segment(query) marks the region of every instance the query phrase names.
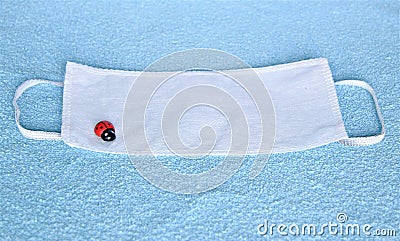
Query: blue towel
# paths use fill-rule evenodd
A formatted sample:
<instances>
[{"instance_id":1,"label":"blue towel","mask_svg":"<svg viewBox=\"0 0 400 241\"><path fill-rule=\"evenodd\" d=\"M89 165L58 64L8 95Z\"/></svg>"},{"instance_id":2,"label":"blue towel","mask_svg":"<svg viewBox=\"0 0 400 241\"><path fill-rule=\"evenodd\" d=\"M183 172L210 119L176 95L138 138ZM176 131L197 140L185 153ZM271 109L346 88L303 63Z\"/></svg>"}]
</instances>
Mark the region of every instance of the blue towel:
<instances>
[{"instance_id":1,"label":"blue towel","mask_svg":"<svg viewBox=\"0 0 400 241\"><path fill-rule=\"evenodd\" d=\"M0 130L0 240L250 240L276 238L283 240L304 239L309 237L282 236L275 229L273 234L260 235L257 228L267 220L269 224L314 224L320 226L330 221L338 224L337 215L344 212L349 219L343 224L371 224L373 233L380 228L395 228L400 236L399 98L399 1L273 1L269 2L153 1L70 1L62 2L34 1L2 1L0 8ZM236 55L254 67L259 67L325 56L329 60L334 79L364 79L376 90L387 128L387 136L380 144L364 147L349 147L336 143L302 152L272 155L262 173L254 180L247 179L252 162L246 160L239 172L223 185L209 192L193 195L180 195L160 190L146 182L134 168L127 156L97 153L69 147L61 141L35 141L24 138L16 128L12 99L17 86L27 79L38 78L62 81L67 60L98 67L131 70L141 70L162 56L189 48L214 48ZM28 90L19 101L22 112L22 124L28 128L60 132L62 107L62 88L42 85ZM372 100L366 91L349 87L338 87L339 100L346 128L351 136L377 134L380 130ZM166 166L179 171L203 171L221 161L215 158L191 162L175 158L162 160ZM327 231L322 235L317 235L317 239L342 240L364 240L366 236L332 235Z\"/></svg>"}]
</instances>

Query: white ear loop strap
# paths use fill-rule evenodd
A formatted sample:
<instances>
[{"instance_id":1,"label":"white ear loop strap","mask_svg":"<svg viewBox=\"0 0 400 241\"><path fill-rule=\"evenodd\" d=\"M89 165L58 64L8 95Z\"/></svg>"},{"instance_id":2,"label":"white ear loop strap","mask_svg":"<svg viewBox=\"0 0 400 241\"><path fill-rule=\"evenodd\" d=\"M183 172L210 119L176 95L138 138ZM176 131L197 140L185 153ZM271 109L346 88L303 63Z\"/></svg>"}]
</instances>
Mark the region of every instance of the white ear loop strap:
<instances>
[{"instance_id":1,"label":"white ear loop strap","mask_svg":"<svg viewBox=\"0 0 400 241\"><path fill-rule=\"evenodd\" d=\"M20 123L19 116L20 118L20 111L19 107L17 103L18 98L20 97L25 90L33 86L40 84L52 84L58 86L63 87L63 83L61 82L57 82L45 80L37 79L31 79L33 80L28 80L21 84L17 89L13 100L13 104L15 111L15 117L16 123L19 129L23 136L27 138L38 140L61 140L61 133L55 132L50 132L31 130L24 128Z\"/></svg>"},{"instance_id":2,"label":"white ear loop strap","mask_svg":"<svg viewBox=\"0 0 400 241\"><path fill-rule=\"evenodd\" d=\"M368 91L371 95L374 101L376 109L377 114L381 124L381 133L377 135L364 137L351 137L346 139L340 140L339 141L341 144L351 146L363 146L370 145L378 143L383 140L383 139L385 135L385 129L384 122L380 107L379 106L376 94L372 87L370 85L363 81L355 80L345 80L336 82L335 81L335 85L343 85L360 87Z\"/></svg>"}]
</instances>

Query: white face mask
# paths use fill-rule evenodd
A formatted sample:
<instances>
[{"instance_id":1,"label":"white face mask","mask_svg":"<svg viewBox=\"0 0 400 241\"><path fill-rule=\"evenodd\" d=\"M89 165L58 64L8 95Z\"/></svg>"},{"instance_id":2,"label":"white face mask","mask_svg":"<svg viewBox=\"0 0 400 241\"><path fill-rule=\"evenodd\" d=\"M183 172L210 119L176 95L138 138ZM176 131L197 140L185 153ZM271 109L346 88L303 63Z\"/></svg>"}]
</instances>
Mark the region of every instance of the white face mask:
<instances>
[{"instance_id":1,"label":"white face mask","mask_svg":"<svg viewBox=\"0 0 400 241\"><path fill-rule=\"evenodd\" d=\"M147 73L99 69L69 62L67 64L64 84L42 80L31 80L24 83L17 89L14 100L18 128L25 137L41 140L46 139L61 139L70 146L101 152L137 154L142 155L167 155L176 153L186 155L213 154L240 154L244 151L248 154L258 154L281 153L305 150L338 141L346 145L370 145L382 140L385 133L382 116L373 89L365 82L354 80L341 81L334 83L327 60L322 58L269 67L218 72L208 71L170 72L157 72ZM40 83L46 83L64 86L62 125L61 133L28 130L20 125L17 100L27 88ZM382 133L375 136L349 138L345 130L336 95L335 84L357 86L368 90L373 97L382 126ZM202 102L207 99L214 108L198 105L187 109L196 101ZM99 124L98 128L108 129L108 134L98 130L98 136L94 131L96 124L103 120L111 122ZM220 100L218 95L223 93L211 89L228 92L230 97L225 96ZM260 83L253 79L252 72L258 75ZM246 79L242 82L234 82L236 78ZM202 129L209 125L214 131ZM106 138L113 141L105 141L101 138ZM168 103L174 106L168 109ZM175 113L169 116L168 111ZM263 105L256 101L264 101ZM169 120L162 119L171 116ZM199 88L187 89L194 86ZM181 116L176 117L178 111Z\"/></svg>"}]
</instances>

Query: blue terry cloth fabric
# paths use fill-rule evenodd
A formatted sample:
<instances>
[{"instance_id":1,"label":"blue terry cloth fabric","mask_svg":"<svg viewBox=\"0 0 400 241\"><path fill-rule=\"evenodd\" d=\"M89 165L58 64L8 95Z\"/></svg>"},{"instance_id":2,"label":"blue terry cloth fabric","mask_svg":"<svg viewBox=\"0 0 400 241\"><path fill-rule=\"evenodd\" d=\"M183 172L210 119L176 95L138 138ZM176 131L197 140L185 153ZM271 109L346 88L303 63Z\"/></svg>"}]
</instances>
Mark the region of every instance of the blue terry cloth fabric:
<instances>
[{"instance_id":1,"label":"blue terry cloth fabric","mask_svg":"<svg viewBox=\"0 0 400 241\"><path fill-rule=\"evenodd\" d=\"M372 233L380 228L395 228L400 236L399 98L399 1L255 1L251 2L173 1L88 1L2 1L0 8L0 157L0 240L232 240L277 238L281 240L302 239L306 237L281 236L275 229L273 235L258 235L257 226L265 222L288 225L309 223L321 225L330 221L337 222L337 213L345 213L349 220L345 223L372 224ZM148 183L138 174L127 156L104 154L71 148L60 141L37 141L25 139L15 125L12 99L17 86L27 79L38 77L62 82L67 60L105 68L140 70L159 58L173 52L195 47L219 49L238 56L254 67L259 67L319 57L329 58L334 79L363 79L376 89L387 128L387 137L378 145L363 147L347 147L336 143L306 151L271 156L265 169L254 181L247 178L251 163L247 161L231 180L214 190L199 195L179 195L159 190ZM43 85L28 90L21 99L22 124L29 128L59 131L61 124L62 88ZM365 91L348 87L337 88L346 127L351 136L375 134L380 131L372 100ZM188 172L206 169L219 161L216 157L194 163L175 159L163 160L168 167ZM366 236L331 235L326 231L324 235L317 235L317 240L365 240Z\"/></svg>"}]
</instances>

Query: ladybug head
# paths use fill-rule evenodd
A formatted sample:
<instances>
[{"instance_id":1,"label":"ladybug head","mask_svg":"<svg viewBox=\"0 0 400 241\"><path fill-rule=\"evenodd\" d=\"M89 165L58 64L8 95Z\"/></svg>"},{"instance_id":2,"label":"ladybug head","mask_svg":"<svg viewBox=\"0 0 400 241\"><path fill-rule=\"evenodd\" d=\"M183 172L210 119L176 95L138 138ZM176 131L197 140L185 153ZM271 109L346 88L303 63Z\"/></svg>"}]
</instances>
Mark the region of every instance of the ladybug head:
<instances>
[{"instance_id":1,"label":"ladybug head","mask_svg":"<svg viewBox=\"0 0 400 241\"><path fill-rule=\"evenodd\" d=\"M114 129L109 128L102 132L101 137L104 141L113 141L116 137Z\"/></svg>"}]
</instances>

